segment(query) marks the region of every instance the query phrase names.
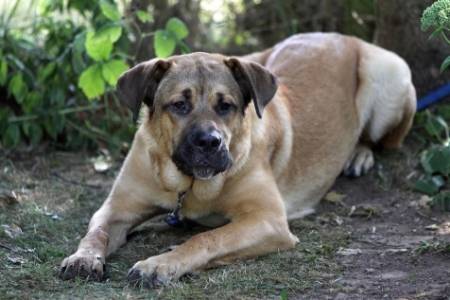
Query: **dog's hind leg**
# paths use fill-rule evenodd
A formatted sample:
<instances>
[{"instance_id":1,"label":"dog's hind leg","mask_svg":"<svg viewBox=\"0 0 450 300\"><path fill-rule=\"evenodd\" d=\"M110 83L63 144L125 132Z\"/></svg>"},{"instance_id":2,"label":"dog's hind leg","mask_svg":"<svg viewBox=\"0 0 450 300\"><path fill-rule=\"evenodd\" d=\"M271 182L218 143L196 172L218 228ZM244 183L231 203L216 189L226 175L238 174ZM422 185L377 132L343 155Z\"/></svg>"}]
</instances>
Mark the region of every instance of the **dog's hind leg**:
<instances>
[{"instance_id":1,"label":"dog's hind leg","mask_svg":"<svg viewBox=\"0 0 450 300\"><path fill-rule=\"evenodd\" d=\"M363 143L359 143L355 148L352 154L345 164L344 169L344 175L350 177L357 177L361 176L365 174L373 167L375 162L373 153L369 145Z\"/></svg>"},{"instance_id":2,"label":"dog's hind leg","mask_svg":"<svg viewBox=\"0 0 450 300\"><path fill-rule=\"evenodd\" d=\"M399 148L411 126L416 108L416 93L411 81L411 73L407 64L395 54L368 44L362 44L358 78L359 84L356 96L356 105L360 121L360 139L344 167L344 174L350 176L359 176L367 173L374 164L374 159L371 146L378 144L385 148Z\"/></svg>"}]
</instances>

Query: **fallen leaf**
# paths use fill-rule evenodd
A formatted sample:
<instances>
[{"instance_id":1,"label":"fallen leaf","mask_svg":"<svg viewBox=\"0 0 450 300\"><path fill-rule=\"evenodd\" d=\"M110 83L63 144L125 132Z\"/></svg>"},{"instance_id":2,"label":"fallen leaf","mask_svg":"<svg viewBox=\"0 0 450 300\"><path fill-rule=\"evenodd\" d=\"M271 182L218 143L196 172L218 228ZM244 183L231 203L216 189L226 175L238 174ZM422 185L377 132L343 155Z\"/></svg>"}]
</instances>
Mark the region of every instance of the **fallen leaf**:
<instances>
[{"instance_id":1,"label":"fallen leaf","mask_svg":"<svg viewBox=\"0 0 450 300\"><path fill-rule=\"evenodd\" d=\"M418 204L419 206L419 207L428 209L429 207L430 209L430 205L432 201L432 198L426 195L423 195L419 200Z\"/></svg>"},{"instance_id":2,"label":"fallen leaf","mask_svg":"<svg viewBox=\"0 0 450 300\"><path fill-rule=\"evenodd\" d=\"M10 192L5 190L0 190L0 208L3 208L7 206L11 206L19 203L19 201L17 195L14 191Z\"/></svg>"},{"instance_id":3,"label":"fallen leaf","mask_svg":"<svg viewBox=\"0 0 450 300\"><path fill-rule=\"evenodd\" d=\"M350 217L361 217L370 218L379 214L379 210L376 208L370 205L360 205L356 206L352 206L348 215Z\"/></svg>"},{"instance_id":4,"label":"fallen leaf","mask_svg":"<svg viewBox=\"0 0 450 300\"><path fill-rule=\"evenodd\" d=\"M425 227L426 230L435 231L439 229L439 226L436 224L432 224Z\"/></svg>"},{"instance_id":5,"label":"fallen leaf","mask_svg":"<svg viewBox=\"0 0 450 300\"><path fill-rule=\"evenodd\" d=\"M13 264L17 265L21 265L27 262L26 261L24 258L23 258L19 256L13 255L7 255L7 260Z\"/></svg>"},{"instance_id":6,"label":"fallen leaf","mask_svg":"<svg viewBox=\"0 0 450 300\"><path fill-rule=\"evenodd\" d=\"M334 191L330 191L332 192L327 193L324 198L327 201L331 203L340 205L344 205L342 200L346 197L346 195L338 193Z\"/></svg>"},{"instance_id":7,"label":"fallen leaf","mask_svg":"<svg viewBox=\"0 0 450 300\"><path fill-rule=\"evenodd\" d=\"M362 250L357 248L356 249L348 248L342 248L342 247L338 249L337 254L339 255L348 256L353 255L357 255L362 253Z\"/></svg>"},{"instance_id":8,"label":"fallen leaf","mask_svg":"<svg viewBox=\"0 0 450 300\"><path fill-rule=\"evenodd\" d=\"M93 163L94 169L96 172L103 173L109 170L112 166L111 158L109 156L101 155L97 157L90 160Z\"/></svg>"},{"instance_id":9,"label":"fallen leaf","mask_svg":"<svg viewBox=\"0 0 450 300\"><path fill-rule=\"evenodd\" d=\"M18 226L14 224L10 225L4 224L5 225L1 225L6 235L12 239L14 239L21 235L23 233L22 229Z\"/></svg>"}]
</instances>

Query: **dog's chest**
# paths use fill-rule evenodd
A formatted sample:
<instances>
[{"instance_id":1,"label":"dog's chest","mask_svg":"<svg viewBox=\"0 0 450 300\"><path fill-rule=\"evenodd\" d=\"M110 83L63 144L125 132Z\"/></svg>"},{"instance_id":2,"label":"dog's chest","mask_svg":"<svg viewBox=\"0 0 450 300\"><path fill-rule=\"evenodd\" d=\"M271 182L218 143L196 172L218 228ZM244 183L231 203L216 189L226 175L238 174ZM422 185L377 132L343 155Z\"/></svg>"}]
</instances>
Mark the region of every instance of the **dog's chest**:
<instances>
[{"instance_id":1,"label":"dog's chest","mask_svg":"<svg viewBox=\"0 0 450 300\"><path fill-rule=\"evenodd\" d=\"M198 199L191 194L187 194L185 198L182 201L179 212L181 218L185 218L196 222L204 226L215 227L222 226L230 221L222 214L214 210L214 200L203 201Z\"/></svg>"}]
</instances>

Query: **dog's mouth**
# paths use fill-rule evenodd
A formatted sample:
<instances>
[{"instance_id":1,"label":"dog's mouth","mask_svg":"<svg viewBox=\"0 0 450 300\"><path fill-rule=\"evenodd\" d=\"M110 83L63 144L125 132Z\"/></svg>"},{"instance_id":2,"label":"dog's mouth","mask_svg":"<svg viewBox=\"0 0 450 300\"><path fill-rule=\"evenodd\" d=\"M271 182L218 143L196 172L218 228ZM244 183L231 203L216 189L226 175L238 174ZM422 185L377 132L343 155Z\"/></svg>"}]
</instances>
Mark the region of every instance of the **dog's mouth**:
<instances>
[{"instance_id":1,"label":"dog's mouth","mask_svg":"<svg viewBox=\"0 0 450 300\"><path fill-rule=\"evenodd\" d=\"M226 149L223 149L214 155L208 157L203 154L197 153L191 149L187 149L181 146L174 154L171 158L179 170L184 174L198 180L209 180L218 174L227 170L232 164L232 160L229 153Z\"/></svg>"},{"instance_id":2,"label":"dog's mouth","mask_svg":"<svg viewBox=\"0 0 450 300\"><path fill-rule=\"evenodd\" d=\"M193 170L193 175L195 179L204 180L208 180L215 176L216 174L216 172L214 168L208 167L194 167Z\"/></svg>"}]
</instances>

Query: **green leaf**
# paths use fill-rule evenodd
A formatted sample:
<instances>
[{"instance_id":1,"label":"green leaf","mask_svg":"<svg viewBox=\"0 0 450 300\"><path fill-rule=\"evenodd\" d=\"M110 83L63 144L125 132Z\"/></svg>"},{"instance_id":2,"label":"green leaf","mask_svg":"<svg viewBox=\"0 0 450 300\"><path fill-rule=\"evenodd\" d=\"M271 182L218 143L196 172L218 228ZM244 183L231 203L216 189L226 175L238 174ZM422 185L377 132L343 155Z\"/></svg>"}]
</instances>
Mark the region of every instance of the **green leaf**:
<instances>
[{"instance_id":1,"label":"green leaf","mask_svg":"<svg viewBox=\"0 0 450 300\"><path fill-rule=\"evenodd\" d=\"M164 58L170 56L174 52L176 44L176 40L174 38L168 31L164 30L157 30L155 33L154 42L154 46L155 52L158 57Z\"/></svg>"},{"instance_id":2,"label":"green leaf","mask_svg":"<svg viewBox=\"0 0 450 300\"><path fill-rule=\"evenodd\" d=\"M113 43L114 43L121 37L122 33L122 27L118 25L111 25L111 24L103 27L98 31L97 35L102 36L107 36L109 40Z\"/></svg>"},{"instance_id":3,"label":"green leaf","mask_svg":"<svg viewBox=\"0 0 450 300\"><path fill-rule=\"evenodd\" d=\"M105 90L105 83L102 76L102 69L100 65L96 64L91 66L82 73L78 81L78 85L82 90L89 100L97 97L103 94Z\"/></svg>"},{"instance_id":4,"label":"green leaf","mask_svg":"<svg viewBox=\"0 0 450 300\"><path fill-rule=\"evenodd\" d=\"M58 133L56 129L56 127L54 123L53 123L51 118L46 118L44 122L44 127L47 133L52 139L56 140Z\"/></svg>"},{"instance_id":5,"label":"green leaf","mask_svg":"<svg viewBox=\"0 0 450 300\"><path fill-rule=\"evenodd\" d=\"M42 94L36 91L31 91L26 97L22 104L22 107L25 113L31 113L35 107L38 107L42 100Z\"/></svg>"},{"instance_id":6,"label":"green leaf","mask_svg":"<svg viewBox=\"0 0 450 300\"><path fill-rule=\"evenodd\" d=\"M444 211L450 211L450 192L443 192L433 197L431 204L434 207Z\"/></svg>"},{"instance_id":7,"label":"green leaf","mask_svg":"<svg viewBox=\"0 0 450 300\"><path fill-rule=\"evenodd\" d=\"M107 18L112 21L118 21L121 19L121 15L119 11L118 10L116 5L106 0L101 0L100 2L100 6L102 14Z\"/></svg>"},{"instance_id":8,"label":"green leaf","mask_svg":"<svg viewBox=\"0 0 450 300\"><path fill-rule=\"evenodd\" d=\"M429 176L425 176L425 177L418 180L415 184L414 189L422 193L429 195L433 195L439 192L440 189L444 184L445 183L442 177L438 176L432 176L434 177Z\"/></svg>"},{"instance_id":9,"label":"green leaf","mask_svg":"<svg viewBox=\"0 0 450 300\"><path fill-rule=\"evenodd\" d=\"M7 147L13 147L17 146L20 140L20 129L18 125L13 123L11 123L7 128L5 133L3 135L2 139L2 143Z\"/></svg>"},{"instance_id":10,"label":"green leaf","mask_svg":"<svg viewBox=\"0 0 450 300\"><path fill-rule=\"evenodd\" d=\"M122 33L122 27L114 25L112 26L108 26L103 28L97 32L91 30L87 32L86 38L85 45L86 50L89 56L96 61L100 61L109 59L113 48L113 44L119 39Z\"/></svg>"},{"instance_id":11,"label":"green leaf","mask_svg":"<svg viewBox=\"0 0 450 300\"><path fill-rule=\"evenodd\" d=\"M445 146L435 146L425 151L421 156L421 164L425 171L429 174L440 174L446 176L450 175L450 146L443 147Z\"/></svg>"},{"instance_id":12,"label":"green leaf","mask_svg":"<svg viewBox=\"0 0 450 300\"><path fill-rule=\"evenodd\" d=\"M33 122L30 128L30 136L29 136L31 144L33 145L37 145L42 139L43 135L43 131L42 127L34 123Z\"/></svg>"},{"instance_id":13,"label":"green leaf","mask_svg":"<svg viewBox=\"0 0 450 300\"><path fill-rule=\"evenodd\" d=\"M450 56L448 56L441 65L440 70L441 73L445 71L450 65Z\"/></svg>"},{"instance_id":14,"label":"green leaf","mask_svg":"<svg viewBox=\"0 0 450 300\"><path fill-rule=\"evenodd\" d=\"M5 58L3 58L0 62L0 85L4 85L6 83L7 79L7 75L8 67L7 62Z\"/></svg>"},{"instance_id":15,"label":"green leaf","mask_svg":"<svg viewBox=\"0 0 450 300\"><path fill-rule=\"evenodd\" d=\"M84 61L83 57L84 47L86 36L86 32L83 32L78 34L75 38L73 42L71 61L72 67L76 74L80 74L86 67L85 61Z\"/></svg>"},{"instance_id":16,"label":"green leaf","mask_svg":"<svg viewBox=\"0 0 450 300\"><path fill-rule=\"evenodd\" d=\"M112 86L115 86L120 75L130 67L127 64L124 60L116 59L108 62L102 65L102 71L103 77L108 84Z\"/></svg>"},{"instance_id":17,"label":"green leaf","mask_svg":"<svg viewBox=\"0 0 450 300\"><path fill-rule=\"evenodd\" d=\"M440 141L443 141L442 134L443 133L445 133L445 139L449 139L448 135L449 129L446 121L440 116L433 115L428 111L426 111L426 120L424 124L424 127L427 132L430 136L434 137Z\"/></svg>"},{"instance_id":18,"label":"green leaf","mask_svg":"<svg viewBox=\"0 0 450 300\"><path fill-rule=\"evenodd\" d=\"M88 31L87 34L85 44L86 50L89 56L96 61L99 61L108 59L112 51L113 45L108 36L100 36L96 35L94 31Z\"/></svg>"},{"instance_id":19,"label":"green leaf","mask_svg":"<svg viewBox=\"0 0 450 300\"><path fill-rule=\"evenodd\" d=\"M17 73L17 74L13 76L9 84L8 88L9 92L13 95L17 102L20 103L22 102L28 91L28 88L25 82L21 73Z\"/></svg>"},{"instance_id":20,"label":"green leaf","mask_svg":"<svg viewBox=\"0 0 450 300\"><path fill-rule=\"evenodd\" d=\"M151 14L146 11L142 10L138 10L136 13L136 15L138 18L142 23L151 22L153 21L153 18Z\"/></svg>"},{"instance_id":21,"label":"green leaf","mask_svg":"<svg viewBox=\"0 0 450 300\"><path fill-rule=\"evenodd\" d=\"M56 67L56 62L51 62L48 64L39 72L38 77L40 82L42 82L44 81L55 71Z\"/></svg>"},{"instance_id":22,"label":"green leaf","mask_svg":"<svg viewBox=\"0 0 450 300\"><path fill-rule=\"evenodd\" d=\"M32 145L37 145L41 140L43 136L43 131L42 127L34 122L24 122L22 126L23 131L26 137L27 136L28 137Z\"/></svg>"},{"instance_id":23,"label":"green leaf","mask_svg":"<svg viewBox=\"0 0 450 300\"><path fill-rule=\"evenodd\" d=\"M183 21L177 18L173 17L174 18L170 18L166 24L166 30L174 34L178 40L181 40L188 36L189 32L188 28L187 27Z\"/></svg>"}]
</instances>

